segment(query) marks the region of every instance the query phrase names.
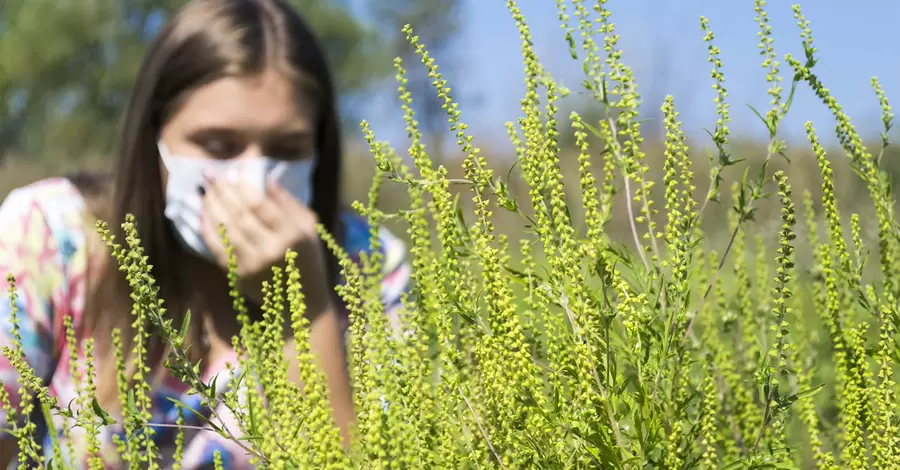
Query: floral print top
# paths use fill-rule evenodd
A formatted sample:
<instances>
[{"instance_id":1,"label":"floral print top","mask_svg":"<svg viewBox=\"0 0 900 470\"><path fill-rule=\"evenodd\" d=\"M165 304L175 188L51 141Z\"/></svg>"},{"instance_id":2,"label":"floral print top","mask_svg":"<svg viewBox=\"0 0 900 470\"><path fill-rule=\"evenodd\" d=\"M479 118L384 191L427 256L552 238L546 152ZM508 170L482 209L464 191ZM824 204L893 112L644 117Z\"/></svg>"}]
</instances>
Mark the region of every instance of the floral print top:
<instances>
[{"instance_id":1,"label":"floral print top","mask_svg":"<svg viewBox=\"0 0 900 470\"><path fill-rule=\"evenodd\" d=\"M18 297L16 303L22 346L27 360L38 378L43 380L61 408L65 408L77 396L76 384L70 373L64 318L70 315L77 330L85 305L86 274L90 265L86 250L87 230L91 227L83 197L68 179L54 177L13 190L0 206L0 346L12 346L11 309L7 279L9 273L15 276ZM213 432L186 430L182 469L212 468L215 452L219 452L226 469L250 469L249 457L236 445ZM382 290L382 297L393 324L398 326L396 315L402 294L407 289L410 267L406 260L404 243L382 228L381 236L385 272ZM188 395L186 386L170 375L153 385L153 424L174 425L179 414L171 397L196 410L202 410L197 395ZM365 220L350 212L342 214L345 225L343 247L352 257L369 249L369 227ZM124 433L119 424L102 428L100 455L108 469L124 468L112 437ZM0 380L8 393L14 407L18 406L18 374L5 356L0 355ZM202 372L205 382L217 375L219 387L228 383L227 362L237 363L235 353L231 352L216 363L208 364ZM173 453L176 431L172 427L162 426L154 429L154 438L164 457ZM75 449L75 455L87 455L86 438L75 428L69 433L72 442L61 442L61 449ZM41 416L36 416L37 436L49 460L52 438ZM193 413L184 412L184 424L199 427L205 425ZM54 429L64 429L64 417L54 416ZM86 468L86 457L84 462L73 462L76 468ZM228 412L224 408L217 413L227 421ZM171 468L173 461L162 462L163 468ZM10 439L8 434L0 432L0 439ZM0 415L0 423L7 423L6 415ZM344 311L343 316L345 329L347 317Z\"/></svg>"}]
</instances>

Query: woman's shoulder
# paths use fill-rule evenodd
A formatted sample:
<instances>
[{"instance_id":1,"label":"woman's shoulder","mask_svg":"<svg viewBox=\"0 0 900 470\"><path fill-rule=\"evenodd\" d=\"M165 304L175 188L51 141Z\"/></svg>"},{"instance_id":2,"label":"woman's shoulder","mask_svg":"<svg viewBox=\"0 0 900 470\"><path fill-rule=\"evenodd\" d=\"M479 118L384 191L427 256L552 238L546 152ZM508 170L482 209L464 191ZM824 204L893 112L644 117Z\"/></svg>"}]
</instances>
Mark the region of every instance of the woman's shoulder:
<instances>
[{"instance_id":1,"label":"woman's shoulder","mask_svg":"<svg viewBox=\"0 0 900 470\"><path fill-rule=\"evenodd\" d=\"M87 268L84 245L86 231L84 203L78 190L64 178L53 178L37 181L15 189L5 196L0 204L0 271L4 277L0 281L0 323L13 312L9 299L3 299L8 288L7 275L14 276L18 296L15 310L21 315L22 323L23 344L32 360L31 364L40 377L46 378L53 372L51 351L61 351L64 346L63 320L66 315L71 315L76 323L83 308L84 274ZM10 374L9 364L0 362L0 375ZM10 331L2 331L0 335L0 342L8 341Z\"/></svg>"},{"instance_id":2,"label":"woman's shoulder","mask_svg":"<svg viewBox=\"0 0 900 470\"><path fill-rule=\"evenodd\" d=\"M51 177L49 178L41 179L12 190L7 197L24 197L29 196L46 200L51 199L65 198L81 195L73 183L68 178L62 177Z\"/></svg>"},{"instance_id":3,"label":"woman's shoulder","mask_svg":"<svg viewBox=\"0 0 900 470\"><path fill-rule=\"evenodd\" d=\"M343 248L354 261L359 261L360 253L371 253L371 227L367 220L351 209L346 209L341 212L341 217L343 232ZM381 226L378 231L385 272L392 272L402 265L406 259L406 247L405 243L385 227Z\"/></svg>"},{"instance_id":4,"label":"woman's shoulder","mask_svg":"<svg viewBox=\"0 0 900 470\"><path fill-rule=\"evenodd\" d=\"M391 323L395 329L401 328L401 321L399 311L402 306L403 295L409 291L412 272L405 243L382 225L378 231L380 246L380 251L383 255L382 262L381 298ZM372 253L371 238L371 227L367 220L352 210L346 209L341 214L343 226L343 248L353 261L359 264L361 253Z\"/></svg>"},{"instance_id":5,"label":"woman's shoulder","mask_svg":"<svg viewBox=\"0 0 900 470\"><path fill-rule=\"evenodd\" d=\"M83 197L75 186L68 179L60 177L43 179L17 188L11 191L2 202L2 207L5 214L22 216L24 223L31 216L38 212L46 219L47 224L54 228L61 228L76 220L80 223L85 217L85 205Z\"/></svg>"},{"instance_id":6,"label":"woman's shoulder","mask_svg":"<svg viewBox=\"0 0 900 470\"><path fill-rule=\"evenodd\" d=\"M83 239L86 212L84 200L77 188L68 179L59 177L43 179L14 189L5 197L0 207L0 214L5 226L3 232L8 236L27 238L40 237L53 237L60 241L79 242Z\"/></svg>"}]
</instances>

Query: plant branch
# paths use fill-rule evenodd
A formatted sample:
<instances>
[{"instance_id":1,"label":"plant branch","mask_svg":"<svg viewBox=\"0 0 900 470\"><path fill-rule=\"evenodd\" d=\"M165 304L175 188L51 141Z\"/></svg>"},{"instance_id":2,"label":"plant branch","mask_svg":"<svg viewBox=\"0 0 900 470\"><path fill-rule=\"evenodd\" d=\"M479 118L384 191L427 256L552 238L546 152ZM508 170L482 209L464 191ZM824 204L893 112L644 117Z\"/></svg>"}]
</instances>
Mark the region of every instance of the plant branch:
<instances>
[{"instance_id":1,"label":"plant branch","mask_svg":"<svg viewBox=\"0 0 900 470\"><path fill-rule=\"evenodd\" d=\"M726 262L727 257L733 246L742 224L743 218L741 218L732 233L726 248L714 274L703 295L691 315L691 318L685 332L685 336L692 334L692 328L701 310L710 294L713 290L720 274Z\"/></svg>"},{"instance_id":2,"label":"plant branch","mask_svg":"<svg viewBox=\"0 0 900 470\"><path fill-rule=\"evenodd\" d=\"M499 466L505 470L506 468L498 453L493 446L486 432L481 423L477 413L474 409L463 391L461 386L457 384L457 389L461 396L465 402L467 407L472 415L478 428L486 442L491 452L497 460Z\"/></svg>"}]
</instances>

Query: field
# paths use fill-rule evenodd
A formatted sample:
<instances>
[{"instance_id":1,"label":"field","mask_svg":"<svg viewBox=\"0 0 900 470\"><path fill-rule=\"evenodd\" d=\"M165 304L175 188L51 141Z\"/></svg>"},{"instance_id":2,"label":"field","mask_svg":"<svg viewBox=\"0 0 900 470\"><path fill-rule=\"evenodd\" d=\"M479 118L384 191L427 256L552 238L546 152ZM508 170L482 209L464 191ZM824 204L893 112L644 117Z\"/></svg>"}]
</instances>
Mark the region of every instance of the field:
<instances>
[{"instance_id":1,"label":"field","mask_svg":"<svg viewBox=\"0 0 900 470\"><path fill-rule=\"evenodd\" d=\"M350 366L359 423L349 451L330 422L326 386L310 355L297 270L276 271L267 295L266 322L249 324L238 296L234 303L245 324L237 343L244 349L239 366L250 373L222 397L200 378L180 348L185 335L160 306L146 260L140 259L140 227L125 221L128 240L110 240L107 224L98 224L127 273L135 295L139 345L152 332L176 347L169 367L209 402L223 401L239 416L246 439L239 440L264 468L751 468L900 469L895 371L900 357L896 331L900 325L900 230L894 208L892 175L899 171L889 138L894 115L875 78L872 97L883 107L884 139L866 143L816 73L813 33L799 6L794 8L805 57L779 56L770 43L764 2L756 0L764 68L768 72L771 102L757 112L770 137L765 143L741 142L730 134L726 78L711 26L704 20L718 115L706 142L689 142L681 127L676 96L662 103L666 131L663 143L642 141L638 87L618 48L614 24L602 0L594 6L560 1L562 28L585 67L586 90L609 116L593 123L575 113L561 117L557 103L566 90L547 77L531 47L527 23L512 0L506 2L520 29L527 89L520 121L508 124L516 158L490 158L482 153L437 66L410 28L405 31L432 76L460 145L460 165L436 167L425 151L405 86L407 63L394 62L411 145L401 150L379 140L363 122L369 155L372 179L368 194L347 194L371 223L405 230L415 279L404 309L405 335L391 335L379 299L380 256L375 254L354 265L323 230L322 235L342 260L346 282L339 292L351 309ZM148 433L145 388L119 384L130 438L122 456L134 467L147 468L156 452ZM785 142L778 130L798 87L809 87L830 110L835 121L806 125L806 142ZM302 364L303 390L287 383L275 305L288 304ZM84 398L70 419L89 432L116 418L97 407L86 384ZM25 395L49 413L72 413L49 399L43 385L26 380ZM40 453L27 422L14 428L23 457ZM575 150L560 150L560 128L575 131ZM819 135L836 128L839 147L825 149ZM237 390L260 394L245 408L238 403ZM28 374L20 348L3 351ZM354 172L352 182L370 176ZM53 468L70 468L56 459ZM143 360L137 348L130 359Z\"/></svg>"}]
</instances>

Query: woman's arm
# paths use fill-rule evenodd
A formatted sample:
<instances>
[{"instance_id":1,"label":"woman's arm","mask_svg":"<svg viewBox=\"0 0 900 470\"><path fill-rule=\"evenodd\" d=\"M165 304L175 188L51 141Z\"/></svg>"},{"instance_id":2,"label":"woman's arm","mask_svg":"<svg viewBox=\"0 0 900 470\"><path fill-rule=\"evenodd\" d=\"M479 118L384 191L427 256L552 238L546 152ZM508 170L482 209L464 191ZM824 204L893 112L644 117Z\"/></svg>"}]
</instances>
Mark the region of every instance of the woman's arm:
<instances>
[{"instance_id":1,"label":"woman's arm","mask_svg":"<svg viewBox=\"0 0 900 470\"><path fill-rule=\"evenodd\" d=\"M310 348L326 378L334 419L341 432L345 444L349 443L350 430L356 420L345 348L342 322L331 295L322 294L306 297L306 305L310 320ZM384 228L380 234L383 258L381 299L390 323L398 333L403 330L399 316L402 295L409 290L410 266L404 244ZM368 224L357 216L345 214L345 223L349 224L345 247L350 253L365 250L368 244ZM290 334L285 343L285 354L289 362L289 379L301 386L294 339ZM308 292L324 293L328 285L321 283L326 278L312 275L303 289ZM285 329L290 332L290 325Z\"/></svg>"},{"instance_id":2,"label":"woman's arm","mask_svg":"<svg viewBox=\"0 0 900 470\"><path fill-rule=\"evenodd\" d=\"M37 378L46 382L52 376L55 359L54 320L59 306L54 304L54 299L65 298L67 275L58 237L65 227L51 227L39 199L52 196L60 187L49 183L23 188L12 192L0 206L0 269L0 347L14 347L16 342L12 329L13 311L18 325L21 349L27 363ZM0 382L8 395L13 409L18 411L20 403L19 373L6 356L0 354ZM0 434L0 468L6 468L15 458L19 445L6 431ZM0 425L7 430L11 424L4 410L0 410ZM16 297L15 303L11 299L9 277L14 277Z\"/></svg>"}]
</instances>

